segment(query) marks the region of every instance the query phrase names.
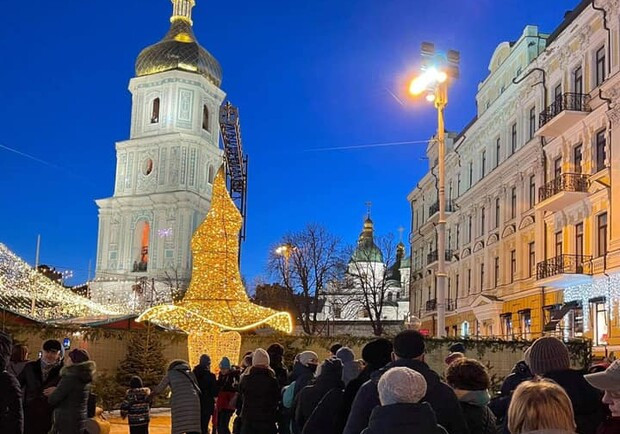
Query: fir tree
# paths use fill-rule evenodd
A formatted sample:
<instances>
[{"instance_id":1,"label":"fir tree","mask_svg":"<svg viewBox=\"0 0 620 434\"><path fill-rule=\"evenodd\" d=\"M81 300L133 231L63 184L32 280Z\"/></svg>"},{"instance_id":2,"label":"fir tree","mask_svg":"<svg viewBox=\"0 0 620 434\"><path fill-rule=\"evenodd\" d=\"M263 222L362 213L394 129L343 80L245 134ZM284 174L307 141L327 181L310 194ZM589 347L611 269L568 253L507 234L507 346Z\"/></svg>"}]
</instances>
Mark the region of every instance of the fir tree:
<instances>
[{"instance_id":1,"label":"fir tree","mask_svg":"<svg viewBox=\"0 0 620 434\"><path fill-rule=\"evenodd\" d=\"M151 331L150 325L146 332L132 333L127 346L127 353L125 358L120 364L117 370L117 380L120 385L127 387L132 376L137 375L142 379L144 386L152 388L158 384L165 374L165 370L166 360L163 354L161 340L159 335Z\"/></svg>"}]
</instances>

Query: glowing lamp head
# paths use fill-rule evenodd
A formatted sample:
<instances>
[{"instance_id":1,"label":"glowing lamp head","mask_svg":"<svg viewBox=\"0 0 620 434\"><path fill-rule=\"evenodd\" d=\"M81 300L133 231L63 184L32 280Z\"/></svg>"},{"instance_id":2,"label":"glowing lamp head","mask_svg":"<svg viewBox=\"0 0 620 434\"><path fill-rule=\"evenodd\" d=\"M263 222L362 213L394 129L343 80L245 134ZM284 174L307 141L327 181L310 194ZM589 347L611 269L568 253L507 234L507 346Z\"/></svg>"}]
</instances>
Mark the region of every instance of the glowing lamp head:
<instances>
[{"instance_id":1,"label":"glowing lamp head","mask_svg":"<svg viewBox=\"0 0 620 434\"><path fill-rule=\"evenodd\" d=\"M432 93L428 93L425 98L428 102L434 102L435 100L435 95Z\"/></svg>"},{"instance_id":2,"label":"glowing lamp head","mask_svg":"<svg viewBox=\"0 0 620 434\"><path fill-rule=\"evenodd\" d=\"M437 82L442 83L446 81L447 80L447 76L446 72L442 71L438 71L436 77Z\"/></svg>"},{"instance_id":3,"label":"glowing lamp head","mask_svg":"<svg viewBox=\"0 0 620 434\"><path fill-rule=\"evenodd\" d=\"M428 84L425 79L423 75L415 78L411 81L409 88L409 93L415 96L420 94L426 90L427 84Z\"/></svg>"}]
</instances>

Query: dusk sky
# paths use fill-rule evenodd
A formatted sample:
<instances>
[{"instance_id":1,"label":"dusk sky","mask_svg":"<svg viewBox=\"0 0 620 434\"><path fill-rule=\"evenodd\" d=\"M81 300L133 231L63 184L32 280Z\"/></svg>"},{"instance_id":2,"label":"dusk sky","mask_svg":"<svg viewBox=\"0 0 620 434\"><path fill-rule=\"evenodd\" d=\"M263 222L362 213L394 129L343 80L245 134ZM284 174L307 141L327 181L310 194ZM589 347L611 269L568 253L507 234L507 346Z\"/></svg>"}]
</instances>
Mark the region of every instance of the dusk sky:
<instances>
[{"instance_id":1,"label":"dusk sky","mask_svg":"<svg viewBox=\"0 0 620 434\"><path fill-rule=\"evenodd\" d=\"M220 61L223 71L222 89L240 110L244 147L250 158L247 241L242 246L242 273L250 282L264 273L268 252L285 232L300 229L311 221L321 223L348 244L354 243L361 229L366 201L372 201L372 215L378 235L409 227L411 216L406 197L427 169L424 143L316 152L312 149L428 140L437 125L434 107L424 101L399 103L397 99L407 76L415 70L421 41L434 41L438 47L461 51L461 78L451 85L446 121L448 130L459 131L474 115L477 84L487 76L489 59L499 42L517 40L526 24L538 25L542 32L550 32L561 22L564 12L576 6L578 0L455 0L433 1L405 0L314 0L310 1L198 0L192 16L197 40ZM0 28L0 161L1 185L0 241L33 264L37 233L42 235L41 263L74 271L73 285L86 280L89 260L95 265L98 220L95 199L112 196L115 171L115 142L129 138L131 96L127 89L139 51L161 39L168 29L172 5L169 0L116 0L64 1L34 0L5 3L3 24Z\"/></svg>"}]
</instances>

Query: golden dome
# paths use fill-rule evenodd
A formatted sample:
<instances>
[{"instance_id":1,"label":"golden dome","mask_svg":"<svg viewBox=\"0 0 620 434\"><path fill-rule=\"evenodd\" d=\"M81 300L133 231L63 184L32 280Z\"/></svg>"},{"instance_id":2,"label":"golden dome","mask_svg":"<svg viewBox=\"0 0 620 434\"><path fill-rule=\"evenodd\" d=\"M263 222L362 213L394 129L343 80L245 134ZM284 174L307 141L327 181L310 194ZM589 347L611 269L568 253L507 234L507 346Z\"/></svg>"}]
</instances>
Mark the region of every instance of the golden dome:
<instances>
[{"instance_id":1,"label":"golden dome","mask_svg":"<svg viewBox=\"0 0 620 434\"><path fill-rule=\"evenodd\" d=\"M203 76L219 87L222 80L222 72L218 61L198 43L192 30L191 11L193 0L172 0L174 6L170 29L161 41L142 50L136 61L136 76L143 76L176 69L197 73Z\"/></svg>"}]
</instances>

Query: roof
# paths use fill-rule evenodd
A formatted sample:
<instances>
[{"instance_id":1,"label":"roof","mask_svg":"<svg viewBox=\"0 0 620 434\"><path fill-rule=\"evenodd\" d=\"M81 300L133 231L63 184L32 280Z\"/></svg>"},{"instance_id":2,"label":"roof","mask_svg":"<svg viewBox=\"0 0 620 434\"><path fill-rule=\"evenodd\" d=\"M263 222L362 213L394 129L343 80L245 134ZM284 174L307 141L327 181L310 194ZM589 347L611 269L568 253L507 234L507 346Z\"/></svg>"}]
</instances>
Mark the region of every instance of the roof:
<instances>
[{"instance_id":1,"label":"roof","mask_svg":"<svg viewBox=\"0 0 620 434\"><path fill-rule=\"evenodd\" d=\"M580 14L586 7L592 3L592 0L582 0L574 9L565 13L563 21L556 28L548 37L546 46L549 47L555 40Z\"/></svg>"}]
</instances>

